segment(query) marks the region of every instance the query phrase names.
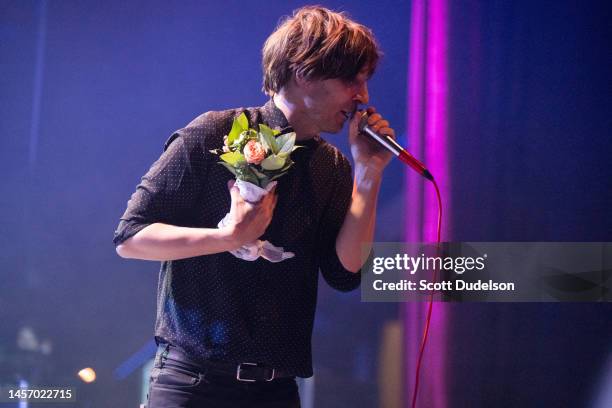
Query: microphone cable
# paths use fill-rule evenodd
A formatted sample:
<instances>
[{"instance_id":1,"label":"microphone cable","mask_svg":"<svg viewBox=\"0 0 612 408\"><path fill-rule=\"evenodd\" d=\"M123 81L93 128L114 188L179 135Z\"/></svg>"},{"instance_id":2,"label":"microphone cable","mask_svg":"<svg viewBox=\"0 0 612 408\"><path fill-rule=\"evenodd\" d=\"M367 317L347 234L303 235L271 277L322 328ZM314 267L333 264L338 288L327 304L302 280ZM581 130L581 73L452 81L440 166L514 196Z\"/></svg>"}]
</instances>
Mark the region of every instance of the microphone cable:
<instances>
[{"instance_id":1,"label":"microphone cable","mask_svg":"<svg viewBox=\"0 0 612 408\"><path fill-rule=\"evenodd\" d=\"M415 372L415 379L411 407L416 408L421 366L425 348L428 336L432 313L434 291L432 290L429 295L427 313L417 360L417 364ZM441 235L442 211L442 204L440 190L433 176L430 180L434 185L436 193L438 205L437 238L436 245L436 257L439 257L440 253ZM437 280L437 269L434 269L434 278L433 276L434 284Z\"/></svg>"},{"instance_id":2,"label":"microphone cable","mask_svg":"<svg viewBox=\"0 0 612 408\"><path fill-rule=\"evenodd\" d=\"M367 121L368 113L363 113L358 126L360 131L368 135L380 145L394 154L402 162L410 167L423 177L432 182L435 188L438 205L437 238L436 241L436 257L440 256L441 233L442 213L442 204L440 190L433 176L426 166L408 152L392 137L378 133L369 127ZM430 327L433 304L434 291L432 290L429 295L427 311L424 329L418 355L415 373L415 378L411 408L416 408L416 404L422 361ZM437 269L434 268L433 281L437 283Z\"/></svg>"}]
</instances>

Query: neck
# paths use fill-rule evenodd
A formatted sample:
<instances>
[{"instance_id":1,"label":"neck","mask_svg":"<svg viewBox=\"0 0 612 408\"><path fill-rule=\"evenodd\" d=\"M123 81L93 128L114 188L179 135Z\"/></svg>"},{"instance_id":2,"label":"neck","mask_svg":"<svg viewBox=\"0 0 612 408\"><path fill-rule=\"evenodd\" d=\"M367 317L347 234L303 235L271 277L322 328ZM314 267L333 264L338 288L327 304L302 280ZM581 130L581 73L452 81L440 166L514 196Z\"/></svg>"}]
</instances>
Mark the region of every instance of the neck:
<instances>
[{"instance_id":1,"label":"neck","mask_svg":"<svg viewBox=\"0 0 612 408\"><path fill-rule=\"evenodd\" d=\"M311 139L319 134L317 129L304 113L299 102L299 99L293 98L289 92L283 89L278 93L273 95L273 101L277 108L282 111L290 125L294 130L296 134L296 140L307 140Z\"/></svg>"}]
</instances>

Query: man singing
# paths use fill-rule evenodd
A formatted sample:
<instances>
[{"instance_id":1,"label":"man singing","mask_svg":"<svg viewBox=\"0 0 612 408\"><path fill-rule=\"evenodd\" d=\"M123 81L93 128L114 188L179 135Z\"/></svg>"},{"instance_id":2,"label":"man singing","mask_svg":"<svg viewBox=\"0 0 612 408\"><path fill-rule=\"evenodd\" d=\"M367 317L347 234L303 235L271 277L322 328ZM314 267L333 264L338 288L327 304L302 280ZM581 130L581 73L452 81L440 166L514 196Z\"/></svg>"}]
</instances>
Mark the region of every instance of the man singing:
<instances>
[{"instance_id":1,"label":"man singing","mask_svg":"<svg viewBox=\"0 0 612 408\"><path fill-rule=\"evenodd\" d=\"M158 346L149 392L148 407L300 407L295 377L312 377L311 342L319 269L328 284L344 292L359 287L363 245L372 241L375 224L376 204L383 171L392 156L358 131L363 114L357 105L369 103L367 83L379 60L379 50L370 30L343 15L318 6L298 9L271 34L263 48L263 89L271 98L264 106L204 113L171 136L161 157L152 165L132 196L114 236L120 257L163 261L159 277L155 336ZM233 176L210 151L221 148L235 118L244 112L252 129L261 123L284 132L294 131L299 148L292 155L294 166L278 180L277 188L256 204L244 201L233 183ZM278 244L296 255L277 264L261 258L249 263L228 253L258 239ZM349 122L349 138L355 171L340 151L320 137L320 133L337 133ZM372 130L394 137L394 129L370 106L367 121ZM216 227L229 211L229 223Z\"/></svg>"}]
</instances>

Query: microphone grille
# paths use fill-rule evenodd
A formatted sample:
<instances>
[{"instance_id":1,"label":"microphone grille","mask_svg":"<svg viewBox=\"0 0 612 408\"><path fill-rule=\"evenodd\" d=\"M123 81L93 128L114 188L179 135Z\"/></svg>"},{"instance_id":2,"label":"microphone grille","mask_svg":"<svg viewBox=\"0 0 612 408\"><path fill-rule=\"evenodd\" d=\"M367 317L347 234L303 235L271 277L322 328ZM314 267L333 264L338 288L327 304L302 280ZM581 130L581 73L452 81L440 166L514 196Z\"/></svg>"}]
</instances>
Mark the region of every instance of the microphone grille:
<instances>
[{"instance_id":1,"label":"microphone grille","mask_svg":"<svg viewBox=\"0 0 612 408\"><path fill-rule=\"evenodd\" d=\"M368 116L367 111L363 111L362 113L357 112L357 114L361 114L362 115L359 121L358 127L358 131L363 132L365 127L367 124Z\"/></svg>"}]
</instances>

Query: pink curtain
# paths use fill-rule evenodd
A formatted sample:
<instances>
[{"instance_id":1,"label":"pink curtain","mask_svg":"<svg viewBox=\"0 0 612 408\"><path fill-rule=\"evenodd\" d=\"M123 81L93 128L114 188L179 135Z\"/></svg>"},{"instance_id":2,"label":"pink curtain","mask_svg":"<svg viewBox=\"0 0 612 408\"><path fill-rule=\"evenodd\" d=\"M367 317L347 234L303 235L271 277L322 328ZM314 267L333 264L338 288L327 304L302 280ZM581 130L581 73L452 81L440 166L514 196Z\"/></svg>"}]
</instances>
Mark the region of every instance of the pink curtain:
<instances>
[{"instance_id":1,"label":"pink curtain","mask_svg":"<svg viewBox=\"0 0 612 408\"><path fill-rule=\"evenodd\" d=\"M407 109L408 150L427 165L439 185L443 202L442 241L449 241L449 217L450 199L447 148L447 0L412 0L408 80ZM445 373L448 305L434 302L428 340L422 362L417 407L446 408L447 403ZM405 242L436 242L438 206L433 185L406 167L405 226ZM403 312L404 332L405 386L404 405L409 407L412 400L418 354L427 312L427 303L413 303L404 303Z\"/></svg>"}]
</instances>

